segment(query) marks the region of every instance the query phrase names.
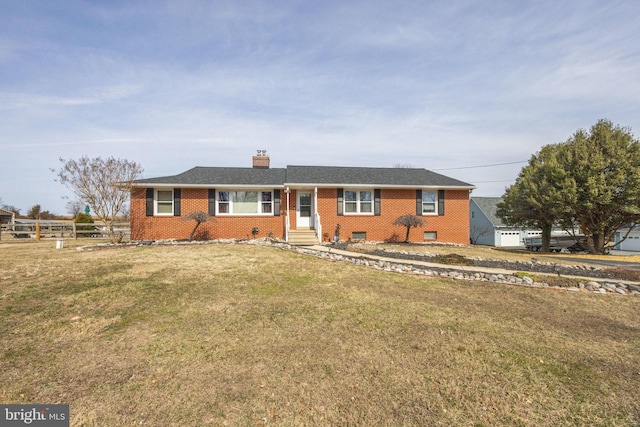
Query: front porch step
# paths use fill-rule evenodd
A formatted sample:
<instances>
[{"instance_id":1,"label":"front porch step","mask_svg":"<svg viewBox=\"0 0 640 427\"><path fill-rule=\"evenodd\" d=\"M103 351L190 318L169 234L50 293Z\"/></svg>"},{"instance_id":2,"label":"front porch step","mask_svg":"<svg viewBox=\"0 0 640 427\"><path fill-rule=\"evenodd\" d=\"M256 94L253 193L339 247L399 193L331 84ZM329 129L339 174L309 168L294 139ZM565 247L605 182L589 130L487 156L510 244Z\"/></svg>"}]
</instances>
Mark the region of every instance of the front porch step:
<instances>
[{"instance_id":1,"label":"front porch step","mask_svg":"<svg viewBox=\"0 0 640 427\"><path fill-rule=\"evenodd\" d=\"M319 241L315 230L311 229L305 230L289 230L289 244L299 246L305 246L318 245Z\"/></svg>"}]
</instances>

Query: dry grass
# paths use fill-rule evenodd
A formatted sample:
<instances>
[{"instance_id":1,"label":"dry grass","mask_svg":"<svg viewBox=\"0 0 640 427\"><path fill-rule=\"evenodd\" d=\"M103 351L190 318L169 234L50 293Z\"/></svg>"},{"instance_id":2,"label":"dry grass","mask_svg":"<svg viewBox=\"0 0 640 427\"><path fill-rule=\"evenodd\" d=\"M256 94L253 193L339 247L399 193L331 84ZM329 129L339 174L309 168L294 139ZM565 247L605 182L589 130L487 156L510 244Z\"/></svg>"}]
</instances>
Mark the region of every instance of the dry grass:
<instances>
[{"instance_id":1,"label":"dry grass","mask_svg":"<svg viewBox=\"0 0 640 427\"><path fill-rule=\"evenodd\" d=\"M469 257L479 257L485 259L528 262L535 260L571 265L582 264L591 260L609 260L616 259L631 262L640 263L640 255L615 256L609 255L576 254L562 253L539 253L528 251L524 249L497 248L488 246L470 245L415 244L398 244L386 243L375 246L379 248L398 251L403 250L418 253L427 253L435 255L444 255L459 254ZM361 246L367 249L368 243Z\"/></svg>"},{"instance_id":2,"label":"dry grass","mask_svg":"<svg viewBox=\"0 0 640 427\"><path fill-rule=\"evenodd\" d=\"M529 262L534 258L541 259L543 255L523 250L507 250L485 246L469 245L453 245L431 244L402 244L386 243L375 246L379 248L389 250L399 251L403 250L418 253L428 253L434 255L440 255L444 256L454 254L459 254L468 257L478 257L486 259L493 259L509 261L520 261ZM363 247L367 247L366 243ZM547 255L553 256L551 253Z\"/></svg>"},{"instance_id":3,"label":"dry grass","mask_svg":"<svg viewBox=\"0 0 640 427\"><path fill-rule=\"evenodd\" d=\"M640 424L640 405L636 396L640 381L640 314L638 298L561 292L401 275L325 261L272 248L237 245L207 245L113 249L90 252L53 249L54 242L15 245L0 243L0 401L4 403L69 402L73 426L151 425L158 426L247 425L379 425L543 426L568 425L630 426Z\"/></svg>"}]
</instances>

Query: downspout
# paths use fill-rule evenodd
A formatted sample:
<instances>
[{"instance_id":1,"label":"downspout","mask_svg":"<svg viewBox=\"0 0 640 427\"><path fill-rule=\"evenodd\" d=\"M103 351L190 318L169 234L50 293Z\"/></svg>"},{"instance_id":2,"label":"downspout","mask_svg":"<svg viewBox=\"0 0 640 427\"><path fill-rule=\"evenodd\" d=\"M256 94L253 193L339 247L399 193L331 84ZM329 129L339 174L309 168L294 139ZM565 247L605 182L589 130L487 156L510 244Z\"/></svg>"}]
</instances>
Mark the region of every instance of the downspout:
<instances>
[{"instance_id":1,"label":"downspout","mask_svg":"<svg viewBox=\"0 0 640 427\"><path fill-rule=\"evenodd\" d=\"M285 240L288 244L289 240L290 220L289 214L290 210L290 188L286 186L285 192L287 197L285 227Z\"/></svg>"},{"instance_id":2,"label":"downspout","mask_svg":"<svg viewBox=\"0 0 640 427\"><path fill-rule=\"evenodd\" d=\"M318 189L317 185L314 189L314 223L317 235L318 242L322 244L322 228L317 206L318 206Z\"/></svg>"}]
</instances>

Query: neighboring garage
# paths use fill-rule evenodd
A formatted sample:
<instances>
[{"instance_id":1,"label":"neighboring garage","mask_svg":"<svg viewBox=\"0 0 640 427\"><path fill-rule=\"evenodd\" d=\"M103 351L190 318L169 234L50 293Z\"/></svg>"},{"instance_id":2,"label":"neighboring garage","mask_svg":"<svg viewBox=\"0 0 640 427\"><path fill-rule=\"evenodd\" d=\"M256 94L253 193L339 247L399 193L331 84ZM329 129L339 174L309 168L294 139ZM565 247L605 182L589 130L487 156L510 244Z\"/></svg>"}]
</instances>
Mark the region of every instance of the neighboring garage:
<instances>
[{"instance_id":1,"label":"neighboring garage","mask_svg":"<svg viewBox=\"0 0 640 427\"><path fill-rule=\"evenodd\" d=\"M496 231L497 238L495 246L502 247L516 247L522 245L521 232L519 231Z\"/></svg>"},{"instance_id":2,"label":"neighboring garage","mask_svg":"<svg viewBox=\"0 0 640 427\"><path fill-rule=\"evenodd\" d=\"M617 243L614 249L625 251L636 251L640 252L640 230L636 229L632 230L626 240L620 242L621 238L628 232L628 228L621 230L617 232L615 238Z\"/></svg>"},{"instance_id":3,"label":"neighboring garage","mask_svg":"<svg viewBox=\"0 0 640 427\"><path fill-rule=\"evenodd\" d=\"M500 218L496 216L497 205L502 199L498 197L472 197L470 201L470 238L472 244L484 245L500 247L516 247L523 246L522 230L516 227L512 227L506 226Z\"/></svg>"},{"instance_id":4,"label":"neighboring garage","mask_svg":"<svg viewBox=\"0 0 640 427\"><path fill-rule=\"evenodd\" d=\"M4 209L0 209L0 224L13 224L15 220L15 213L11 211Z\"/></svg>"}]
</instances>

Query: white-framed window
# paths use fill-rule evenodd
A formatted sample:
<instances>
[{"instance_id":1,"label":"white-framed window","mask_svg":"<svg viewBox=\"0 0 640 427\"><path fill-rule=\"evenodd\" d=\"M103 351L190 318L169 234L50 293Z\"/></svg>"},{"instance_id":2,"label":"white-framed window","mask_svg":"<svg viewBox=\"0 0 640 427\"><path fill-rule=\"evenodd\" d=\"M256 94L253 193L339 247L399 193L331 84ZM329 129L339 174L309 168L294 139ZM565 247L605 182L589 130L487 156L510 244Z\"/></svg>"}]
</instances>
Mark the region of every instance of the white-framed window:
<instances>
[{"instance_id":1,"label":"white-framed window","mask_svg":"<svg viewBox=\"0 0 640 427\"><path fill-rule=\"evenodd\" d=\"M232 190L219 190L216 197L217 211L218 215L273 215L273 204L274 202L273 191L249 190L242 190L238 191Z\"/></svg>"},{"instance_id":2,"label":"white-framed window","mask_svg":"<svg viewBox=\"0 0 640 427\"><path fill-rule=\"evenodd\" d=\"M173 189L156 189L154 201L155 201L154 214L160 216L174 216L174 194Z\"/></svg>"},{"instance_id":3,"label":"white-framed window","mask_svg":"<svg viewBox=\"0 0 640 427\"><path fill-rule=\"evenodd\" d=\"M422 215L437 215L438 211L437 206L437 202L438 200L436 191L430 191L422 190Z\"/></svg>"},{"instance_id":4,"label":"white-framed window","mask_svg":"<svg viewBox=\"0 0 640 427\"><path fill-rule=\"evenodd\" d=\"M272 192L268 191L261 191L261 213L266 214L271 214L273 211L273 196Z\"/></svg>"},{"instance_id":5,"label":"white-framed window","mask_svg":"<svg viewBox=\"0 0 640 427\"><path fill-rule=\"evenodd\" d=\"M344 215L355 214L373 215L373 190L368 190L346 189L344 192L344 197L343 201L344 205Z\"/></svg>"}]
</instances>

